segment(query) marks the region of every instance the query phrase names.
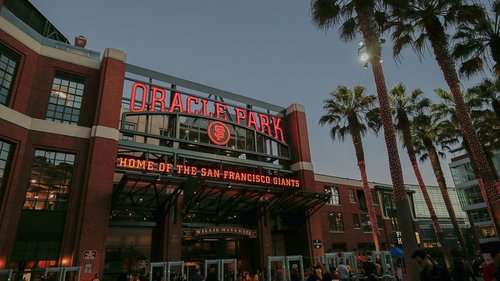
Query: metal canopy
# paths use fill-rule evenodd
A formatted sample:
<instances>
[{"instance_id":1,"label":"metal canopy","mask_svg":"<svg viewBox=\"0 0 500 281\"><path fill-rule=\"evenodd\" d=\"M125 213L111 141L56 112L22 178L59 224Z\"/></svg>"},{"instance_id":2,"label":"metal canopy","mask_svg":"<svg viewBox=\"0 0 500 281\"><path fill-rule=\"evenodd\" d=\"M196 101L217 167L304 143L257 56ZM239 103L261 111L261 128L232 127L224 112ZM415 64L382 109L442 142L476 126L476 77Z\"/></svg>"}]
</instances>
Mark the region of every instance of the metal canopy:
<instances>
[{"instance_id":1,"label":"metal canopy","mask_svg":"<svg viewBox=\"0 0 500 281\"><path fill-rule=\"evenodd\" d=\"M157 216L165 214L170 208L176 204L178 196L182 191L182 185L185 179L170 177L167 180L158 175L147 175L141 174L125 173L117 185L115 184L112 195L112 208L111 218L131 220L150 220L155 221Z\"/></svg>"},{"instance_id":2,"label":"metal canopy","mask_svg":"<svg viewBox=\"0 0 500 281\"><path fill-rule=\"evenodd\" d=\"M298 211L305 210L307 217L311 215L329 200L329 195L325 194L289 189L290 188L274 187L256 186L237 183L232 183L206 180L198 182L197 186L192 192L192 194L185 194L184 201L184 214L193 213L213 213L221 217L225 217L231 214L240 215L244 215L256 209L258 217L262 216L266 211L270 211L274 215L284 215L293 213Z\"/></svg>"},{"instance_id":3,"label":"metal canopy","mask_svg":"<svg viewBox=\"0 0 500 281\"><path fill-rule=\"evenodd\" d=\"M259 217L269 212L273 215L278 215L282 216L304 211L306 216L310 216L330 199L328 194L310 192L281 187L267 186L260 186L229 182L208 180L204 180L197 178L185 178L172 176L125 172L119 182L115 184L112 195L112 208L111 219L129 221L155 221L173 208L177 210L178 197L183 194L183 216L206 214L213 218L216 224L223 223L224 219L231 216L243 216L252 213Z\"/></svg>"}]
</instances>

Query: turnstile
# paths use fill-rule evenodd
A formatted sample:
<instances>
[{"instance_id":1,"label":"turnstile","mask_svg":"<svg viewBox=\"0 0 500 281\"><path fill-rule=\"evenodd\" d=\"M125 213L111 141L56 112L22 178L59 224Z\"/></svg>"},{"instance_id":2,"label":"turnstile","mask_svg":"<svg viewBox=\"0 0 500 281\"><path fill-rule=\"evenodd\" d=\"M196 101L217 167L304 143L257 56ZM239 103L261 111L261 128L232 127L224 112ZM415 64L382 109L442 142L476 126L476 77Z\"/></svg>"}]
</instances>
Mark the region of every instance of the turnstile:
<instances>
[{"instance_id":1,"label":"turnstile","mask_svg":"<svg viewBox=\"0 0 500 281\"><path fill-rule=\"evenodd\" d=\"M206 280L209 272L212 268L216 271L217 279L219 281L237 281L237 259L212 259L210 260L205 260L204 275ZM230 268L225 267L233 267L231 272Z\"/></svg>"},{"instance_id":2,"label":"turnstile","mask_svg":"<svg viewBox=\"0 0 500 281\"><path fill-rule=\"evenodd\" d=\"M178 268L180 268L179 272L181 280L184 279L184 261L171 261L169 262L153 262L150 264L150 268L149 281L153 281L153 275L155 268L161 268L161 273L164 281L169 281L172 273L172 268L180 267Z\"/></svg>"},{"instance_id":3,"label":"turnstile","mask_svg":"<svg viewBox=\"0 0 500 281\"><path fill-rule=\"evenodd\" d=\"M46 275L47 277L49 273L55 273L57 277L56 281L66 281L66 277L68 273L75 272L76 274L76 281L80 281L81 266L75 266L73 267L60 267L46 268L44 272L45 277Z\"/></svg>"}]
</instances>

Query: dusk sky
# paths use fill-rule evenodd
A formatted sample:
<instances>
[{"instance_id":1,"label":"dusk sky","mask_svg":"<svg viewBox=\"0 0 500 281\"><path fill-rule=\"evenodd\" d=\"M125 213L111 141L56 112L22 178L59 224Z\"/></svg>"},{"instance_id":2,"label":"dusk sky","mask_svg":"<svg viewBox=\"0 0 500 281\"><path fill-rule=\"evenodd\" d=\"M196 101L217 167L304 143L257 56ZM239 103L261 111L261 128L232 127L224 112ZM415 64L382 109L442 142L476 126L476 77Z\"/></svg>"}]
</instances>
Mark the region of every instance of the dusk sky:
<instances>
[{"instance_id":1,"label":"dusk sky","mask_svg":"<svg viewBox=\"0 0 500 281\"><path fill-rule=\"evenodd\" d=\"M309 137L315 173L360 179L351 138L346 139L345 143L334 142L330 139L328 127L320 127L317 122L323 113L322 102L339 85L351 86L362 85L368 89L368 93L376 94L371 70L364 69L357 57L358 40L347 43L339 40L337 29L319 30L311 23L310 1L288 0L255 1L225 0L208 1L196 0L169 1L161 0L138 1L126 0L92 0L82 1L60 0L30 0L72 43L75 36L82 35L88 39L87 48L103 53L104 49L109 47L119 49L127 53L127 62L139 66L285 107L293 103L299 103L305 106L307 116ZM433 89L441 87L447 89L433 55L429 53L421 60L409 50L404 53L399 64L392 59L390 37L384 45L383 66L389 88L397 82L404 82L410 91L419 87L431 98L435 98ZM369 181L391 183L382 131L378 137L370 135L363 140ZM417 183L406 155L401 148L400 153L406 183ZM426 183L435 186L436 181L428 162L421 165ZM449 159L442 162L448 185L453 185L448 165ZM481 79L462 80L464 87L470 87Z\"/></svg>"}]
</instances>

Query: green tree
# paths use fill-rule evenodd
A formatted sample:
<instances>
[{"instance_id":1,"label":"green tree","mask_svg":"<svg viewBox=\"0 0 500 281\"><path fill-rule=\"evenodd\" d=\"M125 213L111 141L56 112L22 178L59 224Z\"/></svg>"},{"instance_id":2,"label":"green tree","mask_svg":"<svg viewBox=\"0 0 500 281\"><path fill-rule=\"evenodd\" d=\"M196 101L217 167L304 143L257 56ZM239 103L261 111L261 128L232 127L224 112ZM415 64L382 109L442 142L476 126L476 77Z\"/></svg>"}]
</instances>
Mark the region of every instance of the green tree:
<instances>
[{"instance_id":1,"label":"green tree","mask_svg":"<svg viewBox=\"0 0 500 281\"><path fill-rule=\"evenodd\" d=\"M443 129L442 125L436 117L424 111L420 111L413 119L411 129L415 151L420 155L420 160L422 161L429 160L431 164L437 182L456 235L458 239L461 248L464 253L467 253L467 248L457 220L455 212L447 189L447 185L439 159L445 157L445 153L441 150L445 149L449 151L450 147L449 145L456 142L456 140L449 137Z\"/></svg>"},{"instance_id":2,"label":"green tree","mask_svg":"<svg viewBox=\"0 0 500 281\"><path fill-rule=\"evenodd\" d=\"M499 190L500 184L496 182L494 172L488 161L470 117L462 93L460 83L453 58L450 51L449 37L445 30L449 25L459 22L467 22L478 6L466 6L462 0L412 0L408 1L386 0L389 7L392 39L394 43L393 52L396 58L405 46L411 46L420 55L425 50L426 42L430 42L435 58L442 71L455 103L456 112L459 124L464 137L469 145L471 152L471 160L475 163L478 172L477 176L480 188L487 203L488 209L498 233L500 218L495 215L494 207L499 208L500 204Z\"/></svg>"},{"instance_id":3,"label":"green tree","mask_svg":"<svg viewBox=\"0 0 500 281\"><path fill-rule=\"evenodd\" d=\"M480 99L481 104L487 108L493 111L498 122L500 119L500 78L495 78L494 80L486 78L483 81L470 89L471 94L474 95L478 99Z\"/></svg>"},{"instance_id":4,"label":"green tree","mask_svg":"<svg viewBox=\"0 0 500 281\"><path fill-rule=\"evenodd\" d=\"M311 5L312 20L315 25L321 28L327 29L336 25L340 25L340 37L344 40L350 40L355 38L357 34L361 33L368 54L375 83L379 104L381 121L384 131L384 137L388 154L389 166L397 212L398 222L404 242L403 247L406 260L410 261L413 251L418 248L415 237L409 198L405 190L403 175L399 155L395 130L393 122L386 83L381 61L381 44L380 35L381 29L377 22L382 22L383 14L376 11L378 1L372 0L312 0ZM418 267L412 262L408 262L406 267L408 280L418 280Z\"/></svg>"},{"instance_id":5,"label":"green tree","mask_svg":"<svg viewBox=\"0 0 500 281\"><path fill-rule=\"evenodd\" d=\"M411 126L413 121L413 117L417 116L430 107L430 100L423 97L423 92L419 89L415 89L409 97L406 92L406 86L402 83L397 83L390 91L390 99L394 114L396 130L400 133L411 163L413 170L427 206L432 220L434 229L441 247L446 264L448 268L451 268L453 264L450 252L445 242L445 237L428 192L420 171L415 150L413 146L413 138L411 134Z\"/></svg>"},{"instance_id":6,"label":"green tree","mask_svg":"<svg viewBox=\"0 0 500 281\"><path fill-rule=\"evenodd\" d=\"M453 56L461 62L459 70L460 74L469 77L477 73L484 71L485 65L491 65L491 59L494 63L492 70L497 76L500 75L500 0L492 1L491 14L483 7L477 7L472 15L476 16L469 21L462 22L458 25L458 29L454 37L458 41L453 50Z\"/></svg>"},{"instance_id":7,"label":"green tree","mask_svg":"<svg viewBox=\"0 0 500 281\"><path fill-rule=\"evenodd\" d=\"M330 133L332 139L343 141L347 135L351 136L355 151L357 161L361 176L367 209L370 222L373 240L376 251L380 251L380 247L377 218L373 204L372 195L368 182L366 170L364 152L362 138L366 133L367 129L369 128L377 132L379 128L377 120L376 97L372 95L365 95L365 88L361 86L357 86L352 90L345 86L339 86L336 90L331 93L329 98L323 101L324 104L323 109L327 112L319 119L319 124L323 126L327 124L331 126Z\"/></svg>"}]
</instances>

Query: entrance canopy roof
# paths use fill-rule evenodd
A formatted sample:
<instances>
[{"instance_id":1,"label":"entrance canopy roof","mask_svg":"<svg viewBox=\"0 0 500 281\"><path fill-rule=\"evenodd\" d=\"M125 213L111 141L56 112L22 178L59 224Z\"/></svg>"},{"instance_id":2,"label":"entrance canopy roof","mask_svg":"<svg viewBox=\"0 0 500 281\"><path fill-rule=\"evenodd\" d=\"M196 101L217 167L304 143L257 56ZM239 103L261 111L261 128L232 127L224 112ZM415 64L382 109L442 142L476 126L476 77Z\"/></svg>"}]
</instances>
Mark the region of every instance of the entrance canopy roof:
<instances>
[{"instance_id":1,"label":"entrance canopy roof","mask_svg":"<svg viewBox=\"0 0 500 281\"><path fill-rule=\"evenodd\" d=\"M269 212L274 216L278 215L283 216L301 212L308 217L328 201L330 195L280 187L251 185L247 184L208 180L196 178L185 178L170 176L159 176L127 172L122 174L116 174L116 182L113 190L111 219L123 221L155 221L172 209L179 210L179 197L183 195L182 207L183 217L188 220L194 216L206 216L211 218L213 223L217 224L226 222L227 218L245 216L253 213L257 218Z\"/></svg>"}]
</instances>

